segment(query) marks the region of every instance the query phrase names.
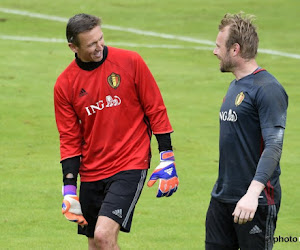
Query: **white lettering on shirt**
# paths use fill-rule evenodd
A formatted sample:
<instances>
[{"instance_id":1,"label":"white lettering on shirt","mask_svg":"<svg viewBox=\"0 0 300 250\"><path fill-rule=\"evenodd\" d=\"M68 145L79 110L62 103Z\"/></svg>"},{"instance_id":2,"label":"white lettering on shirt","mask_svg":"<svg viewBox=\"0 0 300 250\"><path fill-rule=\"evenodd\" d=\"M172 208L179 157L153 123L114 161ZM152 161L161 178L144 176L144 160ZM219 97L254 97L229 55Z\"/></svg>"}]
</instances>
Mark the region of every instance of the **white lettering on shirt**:
<instances>
[{"instance_id":1,"label":"white lettering on shirt","mask_svg":"<svg viewBox=\"0 0 300 250\"><path fill-rule=\"evenodd\" d=\"M116 95L112 97L113 96L107 95L105 99L105 103L104 104L104 100L100 100L95 104L85 107L86 113L87 111L88 116L95 114L98 111L100 111L104 109L104 108L108 108L118 106L121 104L121 98L117 96Z\"/></svg>"},{"instance_id":2,"label":"white lettering on shirt","mask_svg":"<svg viewBox=\"0 0 300 250\"><path fill-rule=\"evenodd\" d=\"M225 121L236 122L238 118L236 112L234 111L231 110L233 109L229 109L229 111L221 111L220 114L220 119L221 121Z\"/></svg>"}]
</instances>

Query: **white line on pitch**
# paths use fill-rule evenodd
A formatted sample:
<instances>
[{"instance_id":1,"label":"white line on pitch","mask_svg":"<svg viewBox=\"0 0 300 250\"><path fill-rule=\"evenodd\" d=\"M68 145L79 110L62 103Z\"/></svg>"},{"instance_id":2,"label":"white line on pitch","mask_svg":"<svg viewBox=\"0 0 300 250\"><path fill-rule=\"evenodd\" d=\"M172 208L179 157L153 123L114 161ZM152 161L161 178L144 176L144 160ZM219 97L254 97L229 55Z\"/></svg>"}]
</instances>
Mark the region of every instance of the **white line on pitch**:
<instances>
[{"instance_id":1,"label":"white line on pitch","mask_svg":"<svg viewBox=\"0 0 300 250\"><path fill-rule=\"evenodd\" d=\"M58 43L65 43L67 42L66 39L49 38L33 37L14 36L6 35L1 35L0 33L0 39L5 40L23 41L37 42Z\"/></svg>"},{"instance_id":2,"label":"white line on pitch","mask_svg":"<svg viewBox=\"0 0 300 250\"><path fill-rule=\"evenodd\" d=\"M195 43L214 46L215 44L214 42L207 40L192 38L193 37L179 36L170 34L160 33L149 31L145 31L133 28L126 28L118 26L110 25L103 25L101 26L105 29L116 30L126 32L143 35L148 36L158 37L167 39L176 40ZM43 19L57 21L62 22L66 22L69 20L66 18L49 15L42 14L38 13L34 13L26 11L17 10L4 8L0 8L0 12L26 16L31 17ZM282 52L268 49L259 49L258 51L261 53L280 56L298 59L300 59L300 55L298 54Z\"/></svg>"},{"instance_id":3,"label":"white line on pitch","mask_svg":"<svg viewBox=\"0 0 300 250\"><path fill-rule=\"evenodd\" d=\"M170 34L160 33L149 31L145 31L133 28L126 28L118 26L111 25L107 25L103 24L102 27L108 29L112 30L116 30L126 32L143 35L150 36L158 37L167 39L184 41L197 43L209 45L214 45L214 42L207 40L197 39L189 37L173 35ZM14 9L0 8L0 12L25 16L36 18L49 20L62 22L66 23L68 20L68 18L42 14L38 13L34 13L26 11L16 10Z\"/></svg>"},{"instance_id":4,"label":"white line on pitch","mask_svg":"<svg viewBox=\"0 0 300 250\"><path fill-rule=\"evenodd\" d=\"M158 44L159 45L151 44L139 44L135 43L117 42L109 42L108 46L109 45L114 46L134 47L155 48L177 49L183 49L204 50L210 50L212 51L214 47L196 46L186 46L178 45ZM4 40L25 41L36 42L57 43L67 43L66 39L52 38L31 37L15 36L4 35L0 35L0 39Z\"/></svg>"}]
</instances>

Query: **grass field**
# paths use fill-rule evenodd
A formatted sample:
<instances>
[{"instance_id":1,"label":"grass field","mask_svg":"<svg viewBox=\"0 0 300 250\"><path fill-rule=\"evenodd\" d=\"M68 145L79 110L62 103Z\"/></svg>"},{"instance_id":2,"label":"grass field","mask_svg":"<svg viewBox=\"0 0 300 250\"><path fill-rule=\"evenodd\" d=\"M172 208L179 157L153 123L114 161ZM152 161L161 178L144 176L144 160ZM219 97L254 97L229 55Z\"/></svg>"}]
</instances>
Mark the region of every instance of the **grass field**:
<instances>
[{"instance_id":1,"label":"grass field","mask_svg":"<svg viewBox=\"0 0 300 250\"><path fill-rule=\"evenodd\" d=\"M59 141L54 118L53 101L53 87L57 77L74 57L63 40L65 29L64 19L50 20L50 16L67 18L77 13L84 12L103 17L103 28L106 44L133 50L140 53L149 66L159 85L175 132L172 137L180 183L179 191L171 198L155 199L155 189L144 188L136 210L131 234L120 234L120 245L122 249L204 249L205 227L205 216L210 197L210 192L217 177L218 161L219 110L222 99L233 76L219 73L219 63L212 53L213 46L218 30L219 21L226 12L237 12L241 10L256 15L261 48L274 51L270 53L259 53L257 61L280 81L289 95L288 119L281 165L282 169L281 181L283 190L282 204L275 236L290 237L300 237L299 171L300 111L300 48L299 17L300 1L291 0L239 1L167 0L163 1L147 0L116 0L91 1L66 0L62 1L25 0L0 0L0 84L1 88L0 107L1 148L0 153L0 221L2 229L0 235L0 249L87 249L87 242L84 236L77 236L75 225L66 221L61 214L61 192L62 178L59 160ZM291 243L276 243L274 249L299 249L300 241ZM158 162L157 144L154 138L152 170ZM28 13L37 13L49 16L32 17ZM43 41L33 41L35 38L48 38ZM169 34L168 38L163 38L161 34ZM276 56L276 51L283 52Z\"/></svg>"}]
</instances>

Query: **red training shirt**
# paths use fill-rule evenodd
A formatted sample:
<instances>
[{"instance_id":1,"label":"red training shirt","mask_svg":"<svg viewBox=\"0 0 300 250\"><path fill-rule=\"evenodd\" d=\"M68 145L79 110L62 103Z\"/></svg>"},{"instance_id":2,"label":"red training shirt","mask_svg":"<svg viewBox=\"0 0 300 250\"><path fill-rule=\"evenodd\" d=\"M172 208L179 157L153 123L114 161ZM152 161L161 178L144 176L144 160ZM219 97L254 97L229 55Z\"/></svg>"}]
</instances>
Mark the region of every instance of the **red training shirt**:
<instances>
[{"instance_id":1,"label":"red training shirt","mask_svg":"<svg viewBox=\"0 0 300 250\"><path fill-rule=\"evenodd\" d=\"M58 78L54 88L54 99L56 122L60 137L60 143L61 161L77 156L81 156L81 165L79 171L82 182L97 181L111 176L121 171L133 169L149 169L151 155L150 148L151 133L157 134L172 133L172 129L163 100L155 80L144 61L136 52L106 46L107 56L100 66L92 70L85 70L79 67L75 60L66 68Z\"/></svg>"}]
</instances>

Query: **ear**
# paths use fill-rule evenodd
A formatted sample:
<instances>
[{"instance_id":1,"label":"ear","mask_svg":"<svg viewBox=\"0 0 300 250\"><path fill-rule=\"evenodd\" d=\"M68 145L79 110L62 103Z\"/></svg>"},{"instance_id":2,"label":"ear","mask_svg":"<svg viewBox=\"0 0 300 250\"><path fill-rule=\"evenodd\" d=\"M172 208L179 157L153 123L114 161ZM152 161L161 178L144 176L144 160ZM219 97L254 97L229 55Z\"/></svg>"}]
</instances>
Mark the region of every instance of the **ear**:
<instances>
[{"instance_id":1,"label":"ear","mask_svg":"<svg viewBox=\"0 0 300 250\"><path fill-rule=\"evenodd\" d=\"M75 53L78 53L78 47L72 43L68 43L69 48Z\"/></svg>"},{"instance_id":2,"label":"ear","mask_svg":"<svg viewBox=\"0 0 300 250\"><path fill-rule=\"evenodd\" d=\"M241 48L239 44L238 43L234 43L231 48L231 50L233 54L233 56L237 56L239 53Z\"/></svg>"}]
</instances>

